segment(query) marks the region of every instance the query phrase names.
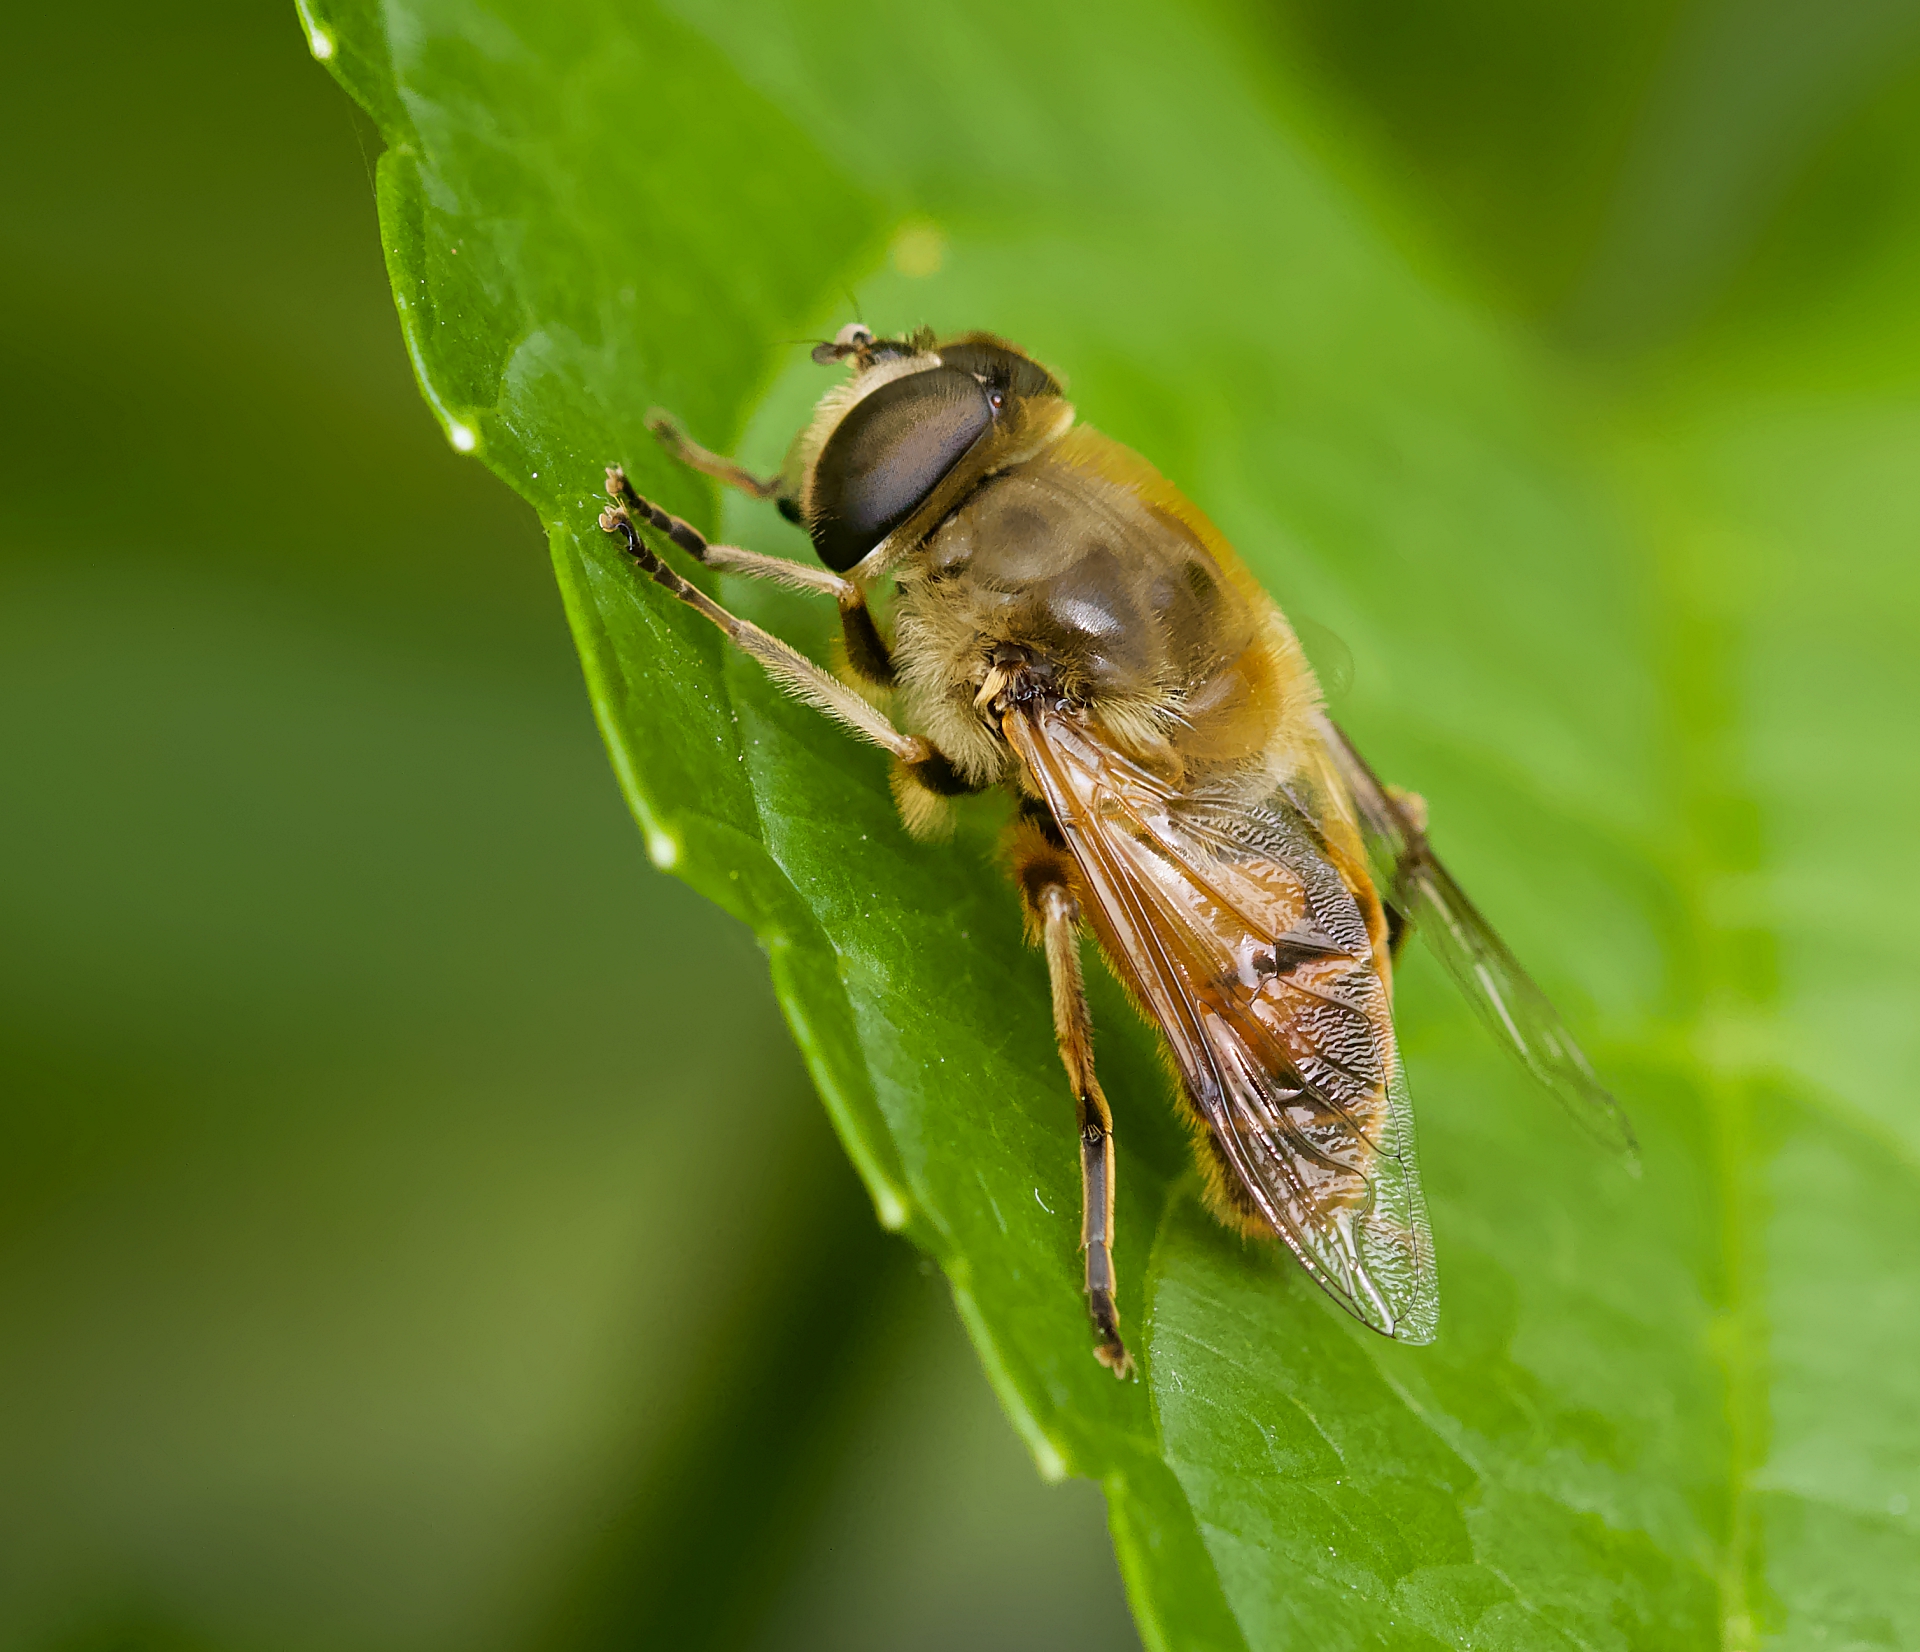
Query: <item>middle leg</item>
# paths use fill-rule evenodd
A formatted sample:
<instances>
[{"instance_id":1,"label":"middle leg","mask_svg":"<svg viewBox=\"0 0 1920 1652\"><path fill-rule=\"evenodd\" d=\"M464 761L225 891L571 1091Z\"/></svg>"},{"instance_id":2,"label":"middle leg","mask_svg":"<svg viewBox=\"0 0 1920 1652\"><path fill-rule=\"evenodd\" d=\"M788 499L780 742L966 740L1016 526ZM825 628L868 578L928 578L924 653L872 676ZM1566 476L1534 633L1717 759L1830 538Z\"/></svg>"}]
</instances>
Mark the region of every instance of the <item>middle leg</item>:
<instances>
[{"instance_id":1,"label":"middle leg","mask_svg":"<svg viewBox=\"0 0 1920 1652\"><path fill-rule=\"evenodd\" d=\"M1051 839L1036 819L1024 819L1015 841L1015 871L1031 930L1036 932L1047 956L1057 1045L1076 1100L1083 1190L1082 1244L1089 1311L1098 1340L1094 1356L1122 1379L1132 1374L1133 1361L1120 1335L1113 1259L1115 1170L1116 1166L1111 1112L1094 1072L1091 1022L1079 952L1080 903L1073 892L1069 853Z\"/></svg>"}]
</instances>

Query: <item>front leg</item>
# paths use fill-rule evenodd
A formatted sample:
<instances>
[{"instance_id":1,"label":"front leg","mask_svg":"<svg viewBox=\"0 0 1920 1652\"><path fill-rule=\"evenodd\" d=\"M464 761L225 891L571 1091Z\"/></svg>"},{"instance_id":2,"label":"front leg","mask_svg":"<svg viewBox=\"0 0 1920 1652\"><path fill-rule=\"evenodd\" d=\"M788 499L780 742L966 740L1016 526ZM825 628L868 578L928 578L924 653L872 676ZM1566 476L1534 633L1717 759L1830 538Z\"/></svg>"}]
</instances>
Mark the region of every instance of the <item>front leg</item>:
<instances>
[{"instance_id":1,"label":"front leg","mask_svg":"<svg viewBox=\"0 0 1920 1652\"><path fill-rule=\"evenodd\" d=\"M791 499L783 495L783 477L759 477L736 461L714 453L691 439L671 415L658 408L648 410L645 420L647 428L674 457L689 467L759 499L775 499L791 520L799 520Z\"/></svg>"},{"instance_id":2,"label":"front leg","mask_svg":"<svg viewBox=\"0 0 1920 1652\"><path fill-rule=\"evenodd\" d=\"M838 607L848 663L860 678L883 689L895 686L896 676L889 648L877 628L861 586L827 569L732 546L710 544L694 527L637 494L620 466L607 468L606 490L632 518L642 519L703 565L803 591L832 596Z\"/></svg>"},{"instance_id":3,"label":"front leg","mask_svg":"<svg viewBox=\"0 0 1920 1652\"><path fill-rule=\"evenodd\" d=\"M956 775L952 765L929 741L900 731L854 689L808 659L789 644L727 610L676 572L642 539L629 508L685 549L690 538L711 554L714 550L688 525L634 494L616 467L609 471L609 490L623 501L603 511L598 522L603 531L620 536L634 562L657 584L719 628L735 644L758 661L783 690L837 720L855 734L891 754L912 781L932 793L946 793Z\"/></svg>"}]
</instances>

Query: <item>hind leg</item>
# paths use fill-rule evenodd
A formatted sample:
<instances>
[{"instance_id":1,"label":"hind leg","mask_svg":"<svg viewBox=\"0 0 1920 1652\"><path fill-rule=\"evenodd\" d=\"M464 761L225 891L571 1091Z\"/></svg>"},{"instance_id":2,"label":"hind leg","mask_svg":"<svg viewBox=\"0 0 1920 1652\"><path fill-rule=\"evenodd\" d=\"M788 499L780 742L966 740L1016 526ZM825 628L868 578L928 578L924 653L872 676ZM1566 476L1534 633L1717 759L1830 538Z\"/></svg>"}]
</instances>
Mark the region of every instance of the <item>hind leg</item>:
<instances>
[{"instance_id":1,"label":"hind leg","mask_svg":"<svg viewBox=\"0 0 1920 1652\"><path fill-rule=\"evenodd\" d=\"M1083 1190L1082 1245L1089 1310L1096 1336L1095 1356L1120 1378L1130 1376L1134 1365L1119 1332L1113 1259L1115 1167L1112 1115L1094 1072L1091 1024L1079 954L1080 905L1073 891L1070 857L1030 821L1015 837L1014 866L1030 928L1044 947L1049 968L1056 1041L1076 1102Z\"/></svg>"}]
</instances>

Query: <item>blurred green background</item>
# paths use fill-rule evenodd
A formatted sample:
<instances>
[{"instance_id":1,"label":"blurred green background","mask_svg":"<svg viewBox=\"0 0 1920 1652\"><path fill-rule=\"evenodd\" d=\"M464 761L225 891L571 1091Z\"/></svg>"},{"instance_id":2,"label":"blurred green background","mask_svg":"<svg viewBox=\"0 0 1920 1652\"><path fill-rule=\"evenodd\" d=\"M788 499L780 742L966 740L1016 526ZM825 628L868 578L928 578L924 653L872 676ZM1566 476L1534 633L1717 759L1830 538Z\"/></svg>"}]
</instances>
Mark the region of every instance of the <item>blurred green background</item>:
<instances>
[{"instance_id":1,"label":"blurred green background","mask_svg":"<svg viewBox=\"0 0 1920 1652\"><path fill-rule=\"evenodd\" d=\"M749 936L645 862L591 722L536 521L476 466L451 456L412 384L377 246L367 129L309 56L289 8L214 3L171 14L117 5L12 17L0 99L8 182L0 207L0 756L0 1649L1131 1646L1093 1488L1042 1487L988 1394L936 1278L876 1228L791 1051ZM1511 0L1301 0L1233 10L1254 73L1310 77L1326 158L1441 287L1487 300L1576 373L1640 397L1645 494L1660 498L1663 418L1713 460L1702 473L1782 545L1749 635L1680 630L1674 649L1732 649L1773 739L1747 753L1792 904L1736 888L1708 926L1730 943L1701 973L1789 1003L1787 1053L1904 1141L1916 1063L1912 941L1875 928L1914 903L1903 843L1913 789L1911 499L1883 485L1920 461L1910 424L1847 422L1850 397L1909 405L1920 351L1920 7L1909 0L1632 0L1577 9ZM1764 420L1711 447L1686 400L1738 407L1746 382L1816 431L1780 449L1821 465L1772 491ZM1858 537L1905 579L1850 578L1826 549ZM1859 981L1808 968L1843 932L1864 940ZM1887 856L1884 906L1831 870ZM1807 682L1861 707L1836 745ZM1759 844L1762 827L1728 804L1706 834ZM1701 812L1720 807L1717 775L1689 775Z\"/></svg>"}]
</instances>

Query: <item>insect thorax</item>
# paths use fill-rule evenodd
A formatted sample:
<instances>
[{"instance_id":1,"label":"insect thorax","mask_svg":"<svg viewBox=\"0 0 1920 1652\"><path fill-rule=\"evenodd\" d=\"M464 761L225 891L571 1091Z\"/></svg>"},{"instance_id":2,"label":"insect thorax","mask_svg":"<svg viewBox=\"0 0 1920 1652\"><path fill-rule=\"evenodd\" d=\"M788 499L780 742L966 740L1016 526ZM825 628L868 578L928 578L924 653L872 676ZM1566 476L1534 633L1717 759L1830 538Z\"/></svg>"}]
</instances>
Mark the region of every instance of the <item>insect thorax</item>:
<instances>
[{"instance_id":1,"label":"insect thorax","mask_svg":"<svg viewBox=\"0 0 1920 1652\"><path fill-rule=\"evenodd\" d=\"M1107 725L1144 753L1191 736L1194 713L1213 705L1234 718L1241 751L1262 741L1259 683L1270 683L1277 666L1263 614L1206 541L1217 536L1151 467L1111 440L1082 426L1043 454L981 481L901 566L897 656L911 719L976 780L1007 775L1007 752L974 699L995 661L1017 655L1027 661L1026 680Z\"/></svg>"}]
</instances>

